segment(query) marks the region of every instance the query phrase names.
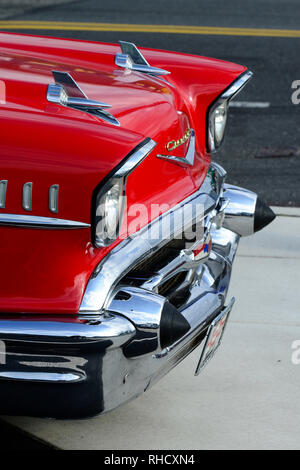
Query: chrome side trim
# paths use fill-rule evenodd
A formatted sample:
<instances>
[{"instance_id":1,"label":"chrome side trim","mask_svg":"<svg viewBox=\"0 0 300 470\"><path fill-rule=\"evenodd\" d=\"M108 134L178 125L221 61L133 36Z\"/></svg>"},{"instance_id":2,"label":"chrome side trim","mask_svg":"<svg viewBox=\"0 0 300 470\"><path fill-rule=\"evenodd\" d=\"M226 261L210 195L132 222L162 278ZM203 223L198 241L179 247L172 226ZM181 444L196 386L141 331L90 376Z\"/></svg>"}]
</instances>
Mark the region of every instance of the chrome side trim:
<instances>
[{"instance_id":1,"label":"chrome side trim","mask_svg":"<svg viewBox=\"0 0 300 470\"><path fill-rule=\"evenodd\" d=\"M34 216L30 215L12 214L0 214L0 225L19 226L31 228L52 229L76 229L89 228L90 224L85 223L76 221L47 217Z\"/></svg>"},{"instance_id":2,"label":"chrome side trim","mask_svg":"<svg viewBox=\"0 0 300 470\"><path fill-rule=\"evenodd\" d=\"M153 75L166 75L171 73L166 70L150 66L142 54L138 49L134 43L123 41L119 41L121 47L122 53L117 53L115 59L115 63L118 67L129 69L143 73L147 73Z\"/></svg>"},{"instance_id":3,"label":"chrome side trim","mask_svg":"<svg viewBox=\"0 0 300 470\"><path fill-rule=\"evenodd\" d=\"M178 164L185 167L186 166L193 166L194 162L195 152L195 132L192 128L191 131L190 140L186 155L183 158L174 156L168 155L157 154L157 157L163 159L167 160L176 164Z\"/></svg>"},{"instance_id":4,"label":"chrome side trim","mask_svg":"<svg viewBox=\"0 0 300 470\"><path fill-rule=\"evenodd\" d=\"M5 208L6 198L6 194L8 181L6 180L1 180L0 183L0 209L4 209Z\"/></svg>"},{"instance_id":5,"label":"chrome side trim","mask_svg":"<svg viewBox=\"0 0 300 470\"><path fill-rule=\"evenodd\" d=\"M56 71L52 71L55 80L55 84L49 84L47 92L47 100L50 102L77 109L94 115L114 125L120 126L119 121L111 114L102 108L109 108L112 106L106 103L88 99L86 95L75 81L70 74L66 72Z\"/></svg>"}]
</instances>

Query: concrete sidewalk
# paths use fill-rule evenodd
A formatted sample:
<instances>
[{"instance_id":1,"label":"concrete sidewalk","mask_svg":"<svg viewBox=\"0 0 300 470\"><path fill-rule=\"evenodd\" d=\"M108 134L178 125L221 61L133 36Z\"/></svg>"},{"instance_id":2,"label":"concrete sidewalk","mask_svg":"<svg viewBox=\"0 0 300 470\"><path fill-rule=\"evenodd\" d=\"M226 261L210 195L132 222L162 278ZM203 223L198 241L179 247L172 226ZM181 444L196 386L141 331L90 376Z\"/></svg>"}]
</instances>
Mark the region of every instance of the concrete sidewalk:
<instances>
[{"instance_id":1,"label":"concrete sidewalk","mask_svg":"<svg viewBox=\"0 0 300 470\"><path fill-rule=\"evenodd\" d=\"M300 449L300 405L298 400L300 381L300 365L294 365L291 360L293 341L300 340L300 303L299 299L300 245L300 210L276 208L276 212L281 215L266 229L252 237L242 239L234 267L230 294L237 298L220 350L198 378L193 375L200 351L196 350L152 389L136 400L106 415L92 419L77 421L61 421L26 418L4 418L9 422L61 449Z\"/></svg>"}]
</instances>

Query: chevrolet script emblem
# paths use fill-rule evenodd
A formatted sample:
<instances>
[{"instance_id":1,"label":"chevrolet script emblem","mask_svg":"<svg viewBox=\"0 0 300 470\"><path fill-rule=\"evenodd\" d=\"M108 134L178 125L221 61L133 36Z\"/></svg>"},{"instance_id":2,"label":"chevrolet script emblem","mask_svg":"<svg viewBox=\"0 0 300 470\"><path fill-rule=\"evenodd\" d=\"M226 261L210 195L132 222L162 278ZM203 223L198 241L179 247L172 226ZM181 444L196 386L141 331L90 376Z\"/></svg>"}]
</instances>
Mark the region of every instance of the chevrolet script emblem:
<instances>
[{"instance_id":1,"label":"chevrolet script emblem","mask_svg":"<svg viewBox=\"0 0 300 470\"><path fill-rule=\"evenodd\" d=\"M188 140L191 135L192 130L188 128L183 137L177 140L173 140L167 143L166 147L169 152L175 149L183 144Z\"/></svg>"},{"instance_id":2,"label":"chevrolet script emblem","mask_svg":"<svg viewBox=\"0 0 300 470\"><path fill-rule=\"evenodd\" d=\"M189 139L190 139L188 148L185 157L180 157L169 155L164 155L158 154L157 157L163 159L165 159L176 164L183 166L193 166L194 162L195 150L195 133L193 129L188 129L185 133L183 137L178 140L174 140L169 142L166 146L167 150L171 151L183 144Z\"/></svg>"}]
</instances>

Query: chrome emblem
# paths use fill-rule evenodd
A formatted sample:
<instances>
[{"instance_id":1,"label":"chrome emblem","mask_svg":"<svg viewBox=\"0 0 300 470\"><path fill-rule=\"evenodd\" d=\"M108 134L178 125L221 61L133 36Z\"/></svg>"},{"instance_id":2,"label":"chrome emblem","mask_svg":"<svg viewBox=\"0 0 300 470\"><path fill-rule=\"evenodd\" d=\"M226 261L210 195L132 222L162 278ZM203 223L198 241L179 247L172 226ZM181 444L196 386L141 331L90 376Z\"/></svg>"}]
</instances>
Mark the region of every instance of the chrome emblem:
<instances>
[{"instance_id":1,"label":"chrome emblem","mask_svg":"<svg viewBox=\"0 0 300 470\"><path fill-rule=\"evenodd\" d=\"M206 231L206 232L201 240L196 241L190 248L182 250L182 255L187 256L189 260L189 261L198 263L202 262L202 263L206 261L209 257L212 249L212 240L210 232Z\"/></svg>"},{"instance_id":2,"label":"chrome emblem","mask_svg":"<svg viewBox=\"0 0 300 470\"><path fill-rule=\"evenodd\" d=\"M193 129L188 129L182 138L176 141L172 141L167 144L167 150L171 151L181 145L189 139L190 139L189 145L185 157L180 157L169 155L164 155L158 154L157 157L185 167L188 166L193 166L194 162L195 152L195 133Z\"/></svg>"},{"instance_id":3,"label":"chrome emblem","mask_svg":"<svg viewBox=\"0 0 300 470\"><path fill-rule=\"evenodd\" d=\"M7 184L7 180L4 180L0 181L0 208L3 209L5 208L6 196Z\"/></svg>"},{"instance_id":4,"label":"chrome emblem","mask_svg":"<svg viewBox=\"0 0 300 470\"><path fill-rule=\"evenodd\" d=\"M181 138L177 140L173 140L167 143L166 147L168 151L170 151L174 150L178 147L182 145L190 138L192 131L193 130L189 128Z\"/></svg>"}]
</instances>

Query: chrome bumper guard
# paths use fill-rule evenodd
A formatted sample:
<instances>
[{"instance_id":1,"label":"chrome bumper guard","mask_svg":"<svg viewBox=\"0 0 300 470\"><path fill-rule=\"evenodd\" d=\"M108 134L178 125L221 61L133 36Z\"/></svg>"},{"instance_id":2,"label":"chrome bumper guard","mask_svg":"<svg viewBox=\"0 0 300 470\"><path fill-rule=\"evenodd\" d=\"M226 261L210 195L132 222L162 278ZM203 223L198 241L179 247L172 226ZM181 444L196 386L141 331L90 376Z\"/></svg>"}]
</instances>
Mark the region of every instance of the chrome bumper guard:
<instances>
[{"instance_id":1,"label":"chrome bumper guard","mask_svg":"<svg viewBox=\"0 0 300 470\"><path fill-rule=\"evenodd\" d=\"M46 317L10 316L2 317L0 321L0 340L5 346L5 361L0 350L0 409L8 413L63 417L76 417L98 414L112 409L134 398L149 388L200 344L209 325L225 306L233 262L240 236L253 233L257 195L249 191L224 184L226 173L220 166L213 163L204 183L196 193L131 237L123 241L102 261L89 280L78 317L58 317L50 320ZM183 228L176 224L176 213L185 203L202 204L204 227L203 242L211 243L211 252L198 258L189 250L173 250L174 257L149 276L141 279L135 268L146 265L166 247L168 242L163 233L156 239L143 236L149 229L162 222L166 216L172 218L173 236ZM42 400L36 401L39 393L43 394ZM192 214L188 225L195 222Z\"/></svg>"}]
</instances>

